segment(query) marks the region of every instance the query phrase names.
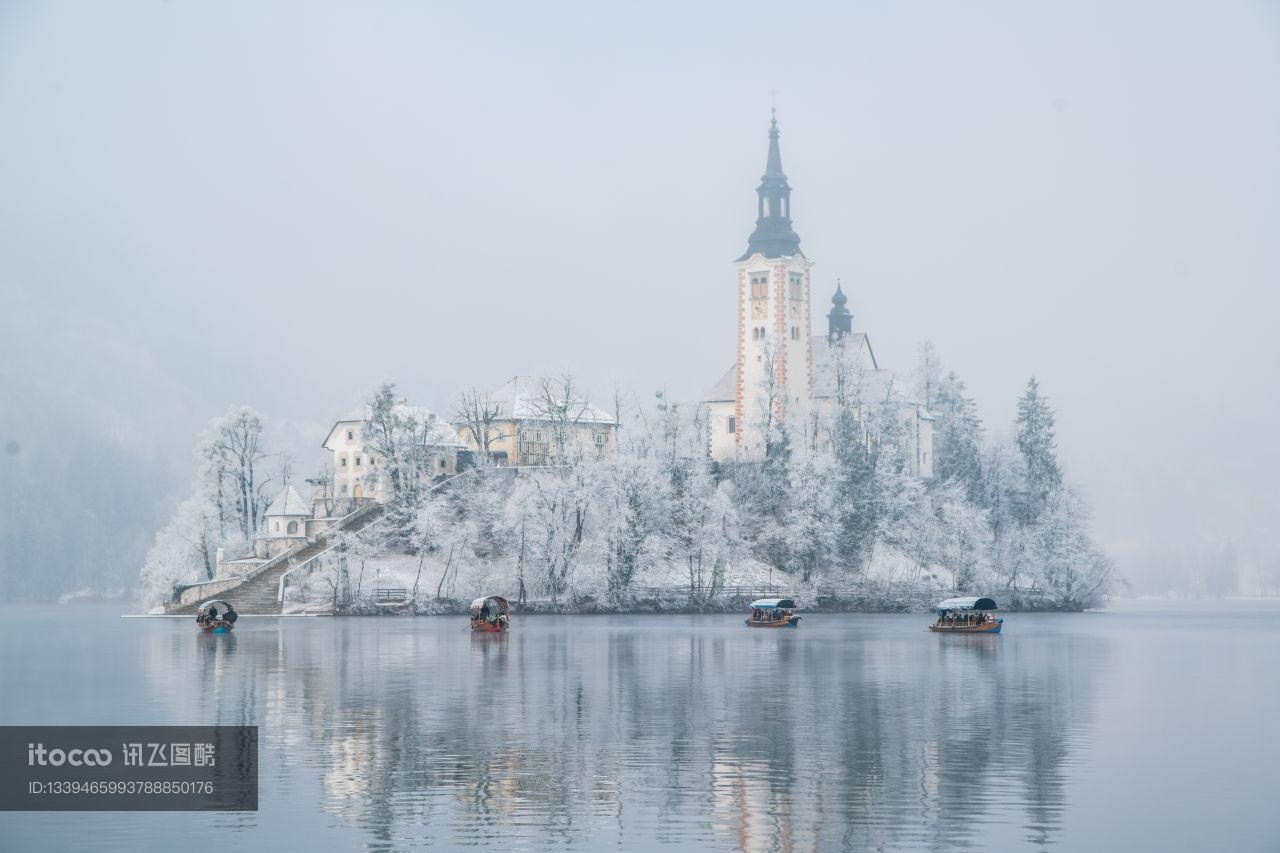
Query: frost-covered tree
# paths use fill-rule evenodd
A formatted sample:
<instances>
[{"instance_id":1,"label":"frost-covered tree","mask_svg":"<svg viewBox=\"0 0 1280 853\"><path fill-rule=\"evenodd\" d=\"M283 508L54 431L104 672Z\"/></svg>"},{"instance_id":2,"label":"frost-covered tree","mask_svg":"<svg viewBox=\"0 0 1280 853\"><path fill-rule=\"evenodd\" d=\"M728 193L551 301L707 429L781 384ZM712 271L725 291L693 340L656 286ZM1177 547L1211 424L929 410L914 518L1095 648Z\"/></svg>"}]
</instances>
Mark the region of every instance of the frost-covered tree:
<instances>
[{"instance_id":1,"label":"frost-covered tree","mask_svg":"<svg viewBox=\"0 0 1280 853\"><path fill-rule=\"evenodd\" d=\"M1087 529L1090 512L1083 500L1069 488L1061 488L1052 492L1036 520L1026 531L1029 546L1034 555L1031 592L1042 594L1055 605L1081 609L1095 603L1097 596L1106 591L1114 571L1112 563L1093 545Z\"/></svg>"},{"instance_id":2,"label":"frost-covered tree","mask_svg":"<svg viewBox=\"0 0 1280 853\"><path fill-rule=\"evenodd\" d=\"M555 606L565 597L574 598L574 572L587 532L587 523L594 496L586 461L561 472L548 472L532 478L534 485L529 544L535 557L541 587Z\"/></svg>"},{"instance_id":3,"label":"frost-covered tree","mask_svg":"<svg viewBox=\"0 0 1280 853\"><path fill-rule=\"evenodd\" d=\"M662 527L666 496L659 479L661 474L654 459L648 455L617 454L612 458L596 466L598 480L595 485L598 493L597 537L606 575L609 600L616 605L624 605L628 599L631 587L651 546L654 535Z\"/></svg>"},{"instance_id":4,"label":"frost-covered tree","mask_svg":"<svg viewBox=\"0 0 1280 853\"><path fill-rule=\"evenodd\" d=\"M554 464L570 463L580 459L585 455L582 439L582 431L576 428L588 418L591 407L586 397L581 391L573 375L566 374L559 377L546 377L541 380L531 402L535 419L549 434L548 461Z\"/></svg>"},{"instance_id":5,"label":"frost-covered tree","mask_svg":"<svg viewBox=\"0 0 1280 853\"><path fill-rule=\"evenodd\" d=\"M478 459L485 462L489 459L493 443L507 437L501 424L501 405L487 392L483 392L473 387L459 396L453 411L453 422L468 433L477 449Z\"/></svg>"},{"instance_id":6,"label":"frost-covered tree","mask_svg":"<svg viewBox=\"0 0 1280 853\"><path fill-rule=\"evenodd\" d=\"M941 360L933 343L925 340L918 348L917 364L912 373L913 386L912 390L917 401L932 411L943 380L943 369Z\"/></svg>"},{"instance_id":7,"label":"frost-covered tree","mask_svg":"<svg viewBox=\"0 0 1280 853\"><path fill-rule=\"evenodd\" d=\"M783 525L786 532L783 544L791 571L798 571L802 582L808 583L822 570L831 566L836 556L840 530L836 501L837 492L832 459L827 453L804 452L795 459L790 467L789 501Z\"/></svg>"},{"instance_id":8,"label":"frost-covered tree","mask_svg":"<svg viewBox=\"0 0 1280 853\"><path fill-rule=\"evenodd\" d=\"M1027 523L1034 522L1063 481L1056 457L1056 441L1054 431L1054 415L1046 398L1040 394L1038 380L1031 376L1018 403L1016 426L1017 432L1016 443L1024 464L1025 481L1018 511L1022 520Z\"/></svg>"},{"instance_id":9,"label":"frost-covered tree","mask_svg":"<svg viewBox=\"0 0 1280 853\"><path fill-rule=\"evenodd\" d=\"M272 486L287 478L287 467L273 475L266 471L267 463L273 456L264 446L264 421L258 413L247 407L234 407L225 415L211 422L202 435L198 448L204 464L202 475L206 482L202 485L213 503L219 537L226 538L229 527L235 526L245 540L251 540L262 525Z\"/></svg>"},{"instance_id":10,"label":"frost-covered tree","mask_svg":"<svg viewBox=\"0 0 1280 853\"><path fill-rule=\"evenodd\" d=\"M934 477L941 482L954 481L961 485L969 502L981 505L983 497L983 480L981 464L981 450L983 442L983 429L974 400L967 395L964 383L953 371L940 379L930 410L934 417Z\"/></svg>"},{"instance_id":11,"label":"frost-covered tree","mask_svg":"<svg viewBox=\"0 0 1280 853\"><path fill-rule=\"evenodd\" d=\"M371 462L376 464L379 475L390 483L392 494L400 499L413 498L419 491L424 480L423 473L430 473L431 425L420 421L397 397L394 383L383 383L369 401L362 429L365 445L372 455Z\"/></svg>"},{"instance_id":12,"label":"frost-covered tree","mask_svg":"<svg viewBox=\"0 0 1280 853\"><path fill-rule=\"evenodd\" d=\"M934 563L949 574L955 591L966 592L981 590L993 581L991 570L991 547L993 538L986 510L975 502L971 501L958 481L950 481L933 490L930 496L931 513L936 533L934 541Z\"/></svg>"},{"instance_id":13,"label":"frost-covered tree","mask_svg":"<svg viewBox=\"0 0 1280 853\"><path fill-rule=\"evenodd\" d=\"M144 600L149 605L161 604L170 600L175 586L209 580L214 577L214 552L219 543L214 517L214 508L205 493L197 487L194 494L179 504L170 522L159 530L142 566L139 581Z\"/></svg>"}]
</instances>

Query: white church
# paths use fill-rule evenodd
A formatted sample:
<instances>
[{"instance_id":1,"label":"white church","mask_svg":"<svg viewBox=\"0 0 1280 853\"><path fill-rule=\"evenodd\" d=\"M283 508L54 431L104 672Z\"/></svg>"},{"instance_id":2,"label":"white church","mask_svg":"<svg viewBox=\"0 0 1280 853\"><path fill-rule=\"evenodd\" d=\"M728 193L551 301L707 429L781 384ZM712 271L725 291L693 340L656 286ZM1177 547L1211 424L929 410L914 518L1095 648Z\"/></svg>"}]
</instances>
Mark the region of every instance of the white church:
<instances>
[{"instance_id":1,"label":"white church","mask_svg":"<svg viewBox=\"0 0 1280 853\"><path fill-rule=\"evenodd\" d=\"M791 219L791 189L782 168L776 114L770 125L766 168L758 189L757 223L744 254L737 261L737 340L735 362L707 395L709 451L716 460L760 457L763 447L763 431L769 418L782 419L791 430L803 430L811 417L831 409L839 384L855 373L866 401L891 399L900 411L908 439L913 474L925 478L933 477L933 418L923 406L905 396L891 371L880 368L866 332L854 332L845 294L837 284L829 313L826 334L811 334L811 263L801 250Z\"/></svg>"}]
</instances>

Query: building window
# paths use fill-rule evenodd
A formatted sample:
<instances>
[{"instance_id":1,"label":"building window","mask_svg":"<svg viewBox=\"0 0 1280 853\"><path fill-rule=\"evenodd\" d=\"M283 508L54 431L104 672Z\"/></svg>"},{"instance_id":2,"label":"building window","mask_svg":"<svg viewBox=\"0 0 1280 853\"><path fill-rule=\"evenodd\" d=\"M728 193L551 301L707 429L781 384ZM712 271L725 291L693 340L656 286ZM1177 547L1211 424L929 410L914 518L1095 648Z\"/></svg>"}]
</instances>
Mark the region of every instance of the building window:
<instances>
[{"instance_id":1,"label":"building window","mask_svg":"<svg viewBox=\"0 0 1280 853\"><path fill-rule=\"evenodd\" d=\"M347 465L347 459L345 455L339 457L339 467L345 468Z\"/></svg>"},{"instance_id":2,"label":"building window","mask_svg":"<svg viewBox=\"0 0 1280 853\"><path fill-rule=\"evenodd\" d=\"M595 435L595 442L597 446L602 448L606 445L608 438L608 434L604 432L597 432Z\"/></svg>"},{"instance_id":3,"label":"building window","mask_svg":"<svg viewBox=\"0 0 1280 853\"><path fill-rule=\"evenodd\" d=\"M791 329L791 336L792 340L800 340L800 334L799 327L793 326Z\"/></svg>"},{"instance_id":4,"label":"building window","mask_svg":"<svg viewBox=\"0 0 1280 853\"><path fill-rule=\"evenodd\" d=\"M348 441L354 440L354 433L351 429L346 432L346 437Z\"/></svg>"},{"instance_id":5,"label":"building window","mask_svg":"<svg viewBox=\"0 0 1280 853\"><path fill-rule=\"evenodd\" d=\"M751 289L750 293L753 300L759 300L766 299L768 294L768 273L760 273L758 274L752 274L750 278Z\"/></svg>"},{"instance_id":6,"label":"building window","mask_svg":"<svg viewBox=\"0 0 1280 853\"><path fill-rule=\"evenodd\" d=\"M293 520L288 522L287 529L287 533L290 535L296 535L298 532L298 522Z\"/></svg>"},{"instance_id":7,"label":"building window","mask_svg":"<svg viewBox=\"0 0 1280 853\"><path fill-rule=\"evenodd\" d=\"M441 458L439 462L439 467L443 469L447 467L446 459L442 458Z\"/></svg>"},{"instance_id":8,"label":"building window","mask_svg":"<svg viewBox=\"0 0 1280 853\"><path fill-rule=\"evenodd\" d=\"M362 457L358 455L354 457L354 463L355 467L360 467L362 463Z\"/></svg>"},{"instance_id":9,"label":"building window","mask_svg":"<svg viewBox=\"0 0 1280 853\"><path fill-rule=\"evenodd\" d=\"M727 432L731 434L736 431L736 416L728 416L727 421Z\"/></svg>"},{"instance_id":10,"label":"building window","mask_svg":"<svg viewBox=\"0 0 1280 853\"><path fill-rule=\"evenodd\" d=\"M804 297L803 275L792 273L789 278L790 290L790 299L797 301L802 301Z\"/></svg>"},{"instance_id":11,"label":"building window","mask_svg":"<svg viewBox=\"0 0 1280 853\"><path fill-rule=\"evenodd\" d=\"M272 528L274 533L275 532L279 533L279 522L275 521Z\"/></svg>"}]
</instances>

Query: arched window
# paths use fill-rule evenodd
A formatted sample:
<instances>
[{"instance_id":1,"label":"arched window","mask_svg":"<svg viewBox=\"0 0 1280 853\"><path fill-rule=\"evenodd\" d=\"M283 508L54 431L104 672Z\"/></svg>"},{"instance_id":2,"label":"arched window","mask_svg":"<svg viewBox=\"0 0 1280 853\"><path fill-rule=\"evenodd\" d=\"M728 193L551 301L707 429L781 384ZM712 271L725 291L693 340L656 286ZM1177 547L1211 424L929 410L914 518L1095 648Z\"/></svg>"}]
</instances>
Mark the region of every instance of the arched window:
<instances>
[{"instance_id":1,"label":"arched window","mask_svg":"<svg viewBox=\"0 0 1280 853\"><path fill-rule=\"evenodd\" d=\"M298 532L298 523L295 519L288 522L287 529L287 533L290 535L296 535Z\"/></svg>"}]
</instances>

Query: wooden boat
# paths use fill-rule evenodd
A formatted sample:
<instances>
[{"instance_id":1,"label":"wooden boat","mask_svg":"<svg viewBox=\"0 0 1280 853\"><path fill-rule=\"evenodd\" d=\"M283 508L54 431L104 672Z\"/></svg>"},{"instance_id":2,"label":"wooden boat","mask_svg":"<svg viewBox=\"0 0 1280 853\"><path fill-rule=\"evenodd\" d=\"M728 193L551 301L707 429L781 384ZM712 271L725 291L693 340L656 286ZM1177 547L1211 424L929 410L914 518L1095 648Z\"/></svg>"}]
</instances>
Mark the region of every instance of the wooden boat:
<instances>
[{"instance_id":1,"label":"wooden boat","mask_svg":"<svg viewBox=\"0 0 1280 853\"><path fill-rule=\"evenodd\" d=\"M794 600L785 598L757 599L751 603L752 615L744 621L749 628L774 628L797 627L802 617L795 614L796 605Z\"/></svg>"},{"instance_id":2,"label":"wooden boat","mask_svg":"<svg viewBox=\"0 0 1280 853\"><path fill-rule=\"evenodd\" d=\"M936 606L937 621L929 627L930 631L940 633L979 634L999 634L1004 620L992 614L997 608L996 601L986 597L964 597L947 599Z\"/></svg>"},{"instance_id":3,"label":"wooden boat","mask_svg":"<svg viewBox=\"0 0 1280 853\"><path fill-rule=\"evenodd\" d=\"M501 633L509 630L509 603L505 598L498 596L488 596L475 599L470 606L470 627L472 631L488 633Z\"/></svg>"},{"instance_id":4,"label":"wooden boat","mask_svg":"<svg viewBox=\"0 0 1280 853\"><path fill-rule=\"evenodd\" d=\"M197 611L196 618L197 625L202 632L215 634L223 634L231 632L238 615L231 604L224 600L210 600L200 605Z\"/></svg>"}]
</instances>

